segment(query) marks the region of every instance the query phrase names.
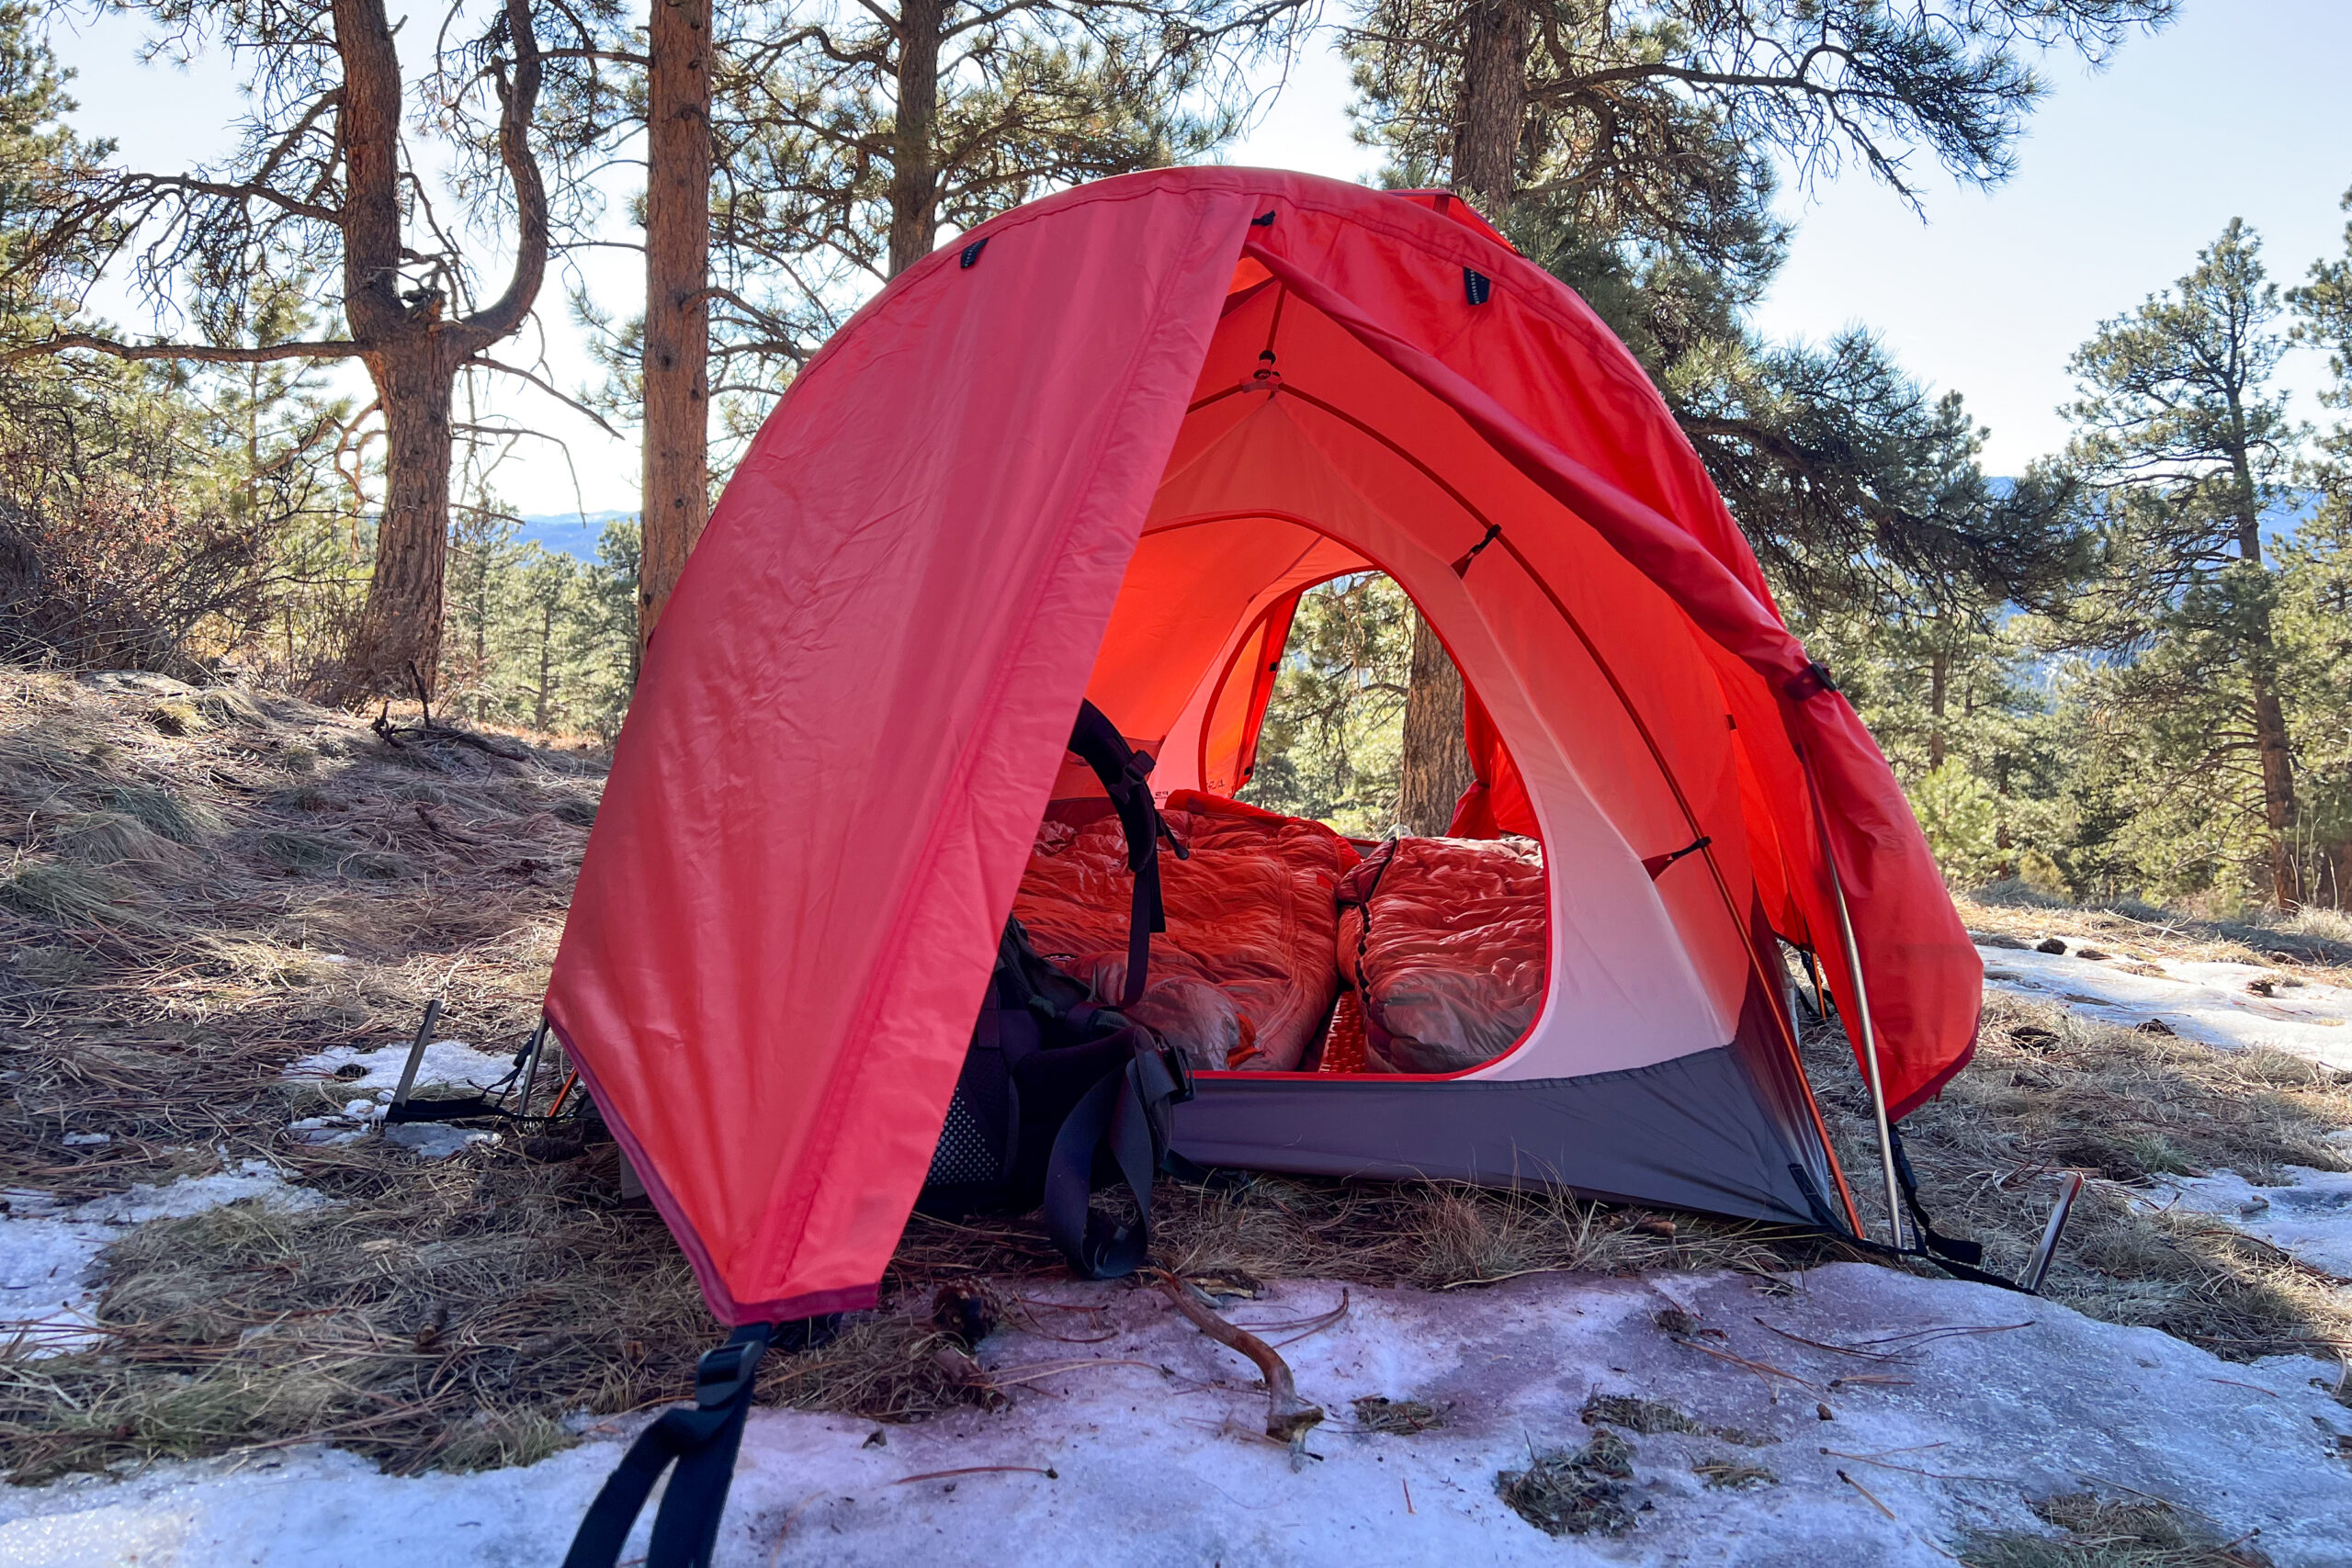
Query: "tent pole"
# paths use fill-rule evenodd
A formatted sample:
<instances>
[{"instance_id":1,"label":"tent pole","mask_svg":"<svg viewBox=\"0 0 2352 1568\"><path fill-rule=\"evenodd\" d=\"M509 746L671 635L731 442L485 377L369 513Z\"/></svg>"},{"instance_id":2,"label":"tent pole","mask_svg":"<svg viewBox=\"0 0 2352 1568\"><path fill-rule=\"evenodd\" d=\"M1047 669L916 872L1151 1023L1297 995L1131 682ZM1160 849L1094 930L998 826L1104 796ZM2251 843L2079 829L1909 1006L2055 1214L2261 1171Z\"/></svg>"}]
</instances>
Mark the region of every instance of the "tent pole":
<instances>
[{"instance_id":1,"label":"tent pole","mask_svg":"<svg viewBox=\"0 0 2352 1568\"><path fill-rule=\"evenodd\" d=\"M1804 764L1834 897L1854 1001L1853 1017L1858 1022L1860 1046L1881 1155L1892 1245L1899 1250L1905 1245L1902 1204L1890 1124L1883 1086L1879 1052L1857 941L1816 781L1807 756Z\"/></svg>"}]
</instances>

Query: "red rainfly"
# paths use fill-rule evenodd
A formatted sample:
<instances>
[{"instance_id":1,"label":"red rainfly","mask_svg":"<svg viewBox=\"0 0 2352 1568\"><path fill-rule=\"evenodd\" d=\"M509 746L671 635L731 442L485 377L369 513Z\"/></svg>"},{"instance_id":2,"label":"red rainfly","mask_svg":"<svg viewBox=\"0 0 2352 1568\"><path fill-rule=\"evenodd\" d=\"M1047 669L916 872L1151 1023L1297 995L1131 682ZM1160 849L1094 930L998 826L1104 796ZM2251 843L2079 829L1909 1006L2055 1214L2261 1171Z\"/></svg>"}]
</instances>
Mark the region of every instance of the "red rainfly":
<instances>
[{"instance_id":1,"label":"red rainfly","mask_svg":"<svg viewBox=\"0 0 2352 1568\"><path fill-rule=\"evenodd\" d=\"M1379 569L1409 593L1464 672L1476 777L1453 831L1540 838L1549 905L1548 972L1540 1015L1514 1047L1471 1073L1377 1082L1344 1074L1217 1074L1176 1123L1178 1147L1228 1163L1367 1172L1433 1166L1500 1180L1487 1156L1371 1147L1490 1118L1523 1151L1534 1116L1558 1134L1548 1179L1603 1195L1767 1215L1822 1213L1824 1155L1793 1062L1774 936L1813 948L1849 1011L1831 863L1850 908L1894 1113L1919 1104L1968 1059L1982 973L1898 784L1854 713L1782 623L1748 547L1643 371L1584 304L1453 202L1261 170L1161 170L1087 186L1006 214L896 277L803 371L734 476L659 626L589 848L548 1000L549 1014L726 1320L787 1318L868 1303L925 1178L983 989L1084 697L1158 760L1154 788L1227 795L1247 777L1297 593L1334 574ZM1607 1166L1576 1164L1618 1136Z\"/></svg>"}]
</instances>

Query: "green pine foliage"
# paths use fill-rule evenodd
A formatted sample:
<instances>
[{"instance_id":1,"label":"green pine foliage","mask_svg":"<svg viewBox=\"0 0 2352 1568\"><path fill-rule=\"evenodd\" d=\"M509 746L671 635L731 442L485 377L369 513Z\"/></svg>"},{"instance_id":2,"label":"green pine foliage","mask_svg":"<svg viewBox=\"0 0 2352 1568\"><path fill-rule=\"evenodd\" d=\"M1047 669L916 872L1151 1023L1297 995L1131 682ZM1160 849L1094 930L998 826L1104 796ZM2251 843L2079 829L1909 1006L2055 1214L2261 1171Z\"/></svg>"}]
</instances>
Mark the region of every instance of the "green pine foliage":
<instances>
[{"instance_id":1,"label":"green pine foliage","mask_svg":"<svg viewBox=\"0 0 2352 1568\"><path fill-rule=\"evenodd\" d=\"M475 507L454 527L448 576L443 671L445 712L482 723L608 740L616 734L634 685L638 655L635 606L638 531L634 519L606 524L595 560L586 561L515 538L517 525L502 512Z\"/></svg>"},{"instance_id":2,"label":"green pine foliage","mask_svg":"<svg viewBox=\"0 0 2352 1568\"><path fill-rule=\"evenodd\" d=\"M1261 735L1258 766L1240 798L1269 809L1321 820L1349 833L1375 838L1388 832L1397 820L1402 759L1401 732L1415 616L1409 600L1392 580L1376 572L1333 579L1302 594Z\"/></svg>"}]
</instances>

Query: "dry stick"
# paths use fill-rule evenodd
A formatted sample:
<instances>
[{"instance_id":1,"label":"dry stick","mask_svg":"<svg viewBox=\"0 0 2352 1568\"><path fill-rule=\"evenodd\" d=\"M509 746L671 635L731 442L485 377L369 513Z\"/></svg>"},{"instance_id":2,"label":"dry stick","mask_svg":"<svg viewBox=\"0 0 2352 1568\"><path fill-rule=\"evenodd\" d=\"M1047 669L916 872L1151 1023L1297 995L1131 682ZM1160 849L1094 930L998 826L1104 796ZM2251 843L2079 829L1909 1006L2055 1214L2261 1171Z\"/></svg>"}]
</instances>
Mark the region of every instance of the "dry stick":
<instances>
[{"instance_id":1,"label":"dry stick","mask_svg":"<svg viewBox=\"0 0 2352 1568\"><path fill-rule=\"evenodd\" d=\"M1817 1392L1813 1384L1804 1379L1783 1370L1701 1344L1687 1337L1677 1337L1676 1343L1744 1368L1767 1380L1773 1378L1784 1379L1809 1392Z\"/></svg>"},{"instance_id":2,"label":"dry stick","mask_svg":"<svg viewBox=\"0 0 2352 1568\"><path fill-rule=\"evenodd\" d=\"M1956 1562L1963 1561L1936 1543L1922 1532L1913 1529L1859 1482L1841 1469L1835 1472L1840 1480L1851 1486L1885 1517L1908 1532L1913 1539L1946 1559Z\"/></svg>"},{"instance_id":3,"label":"dry stick","mask_svg":"<svg viewBox=\"0 0 2352 1568\"><path fill-rule=\"evenodd\" d=\"M1140 1367L1156 1371L1161 1370L1157 1363L1142 1359L1124 1358L1085 1358L1057 1363L1001 1369L989 1374L989 1384L996 1389L1014 1387L1047 1377L1093 1367L1125 1366Z\"/></svg>"},{"instance_id":4,"label":"dry stick","mask_svg":"<svg viewBox=\"0 0 2352 1568\"><path fill-rule=\"evenodd\" d=\"M1049 1468L1015 1465L985 1465L947 1470L903 1477L888 1483L893 1485L901 1485L974 1474L1005 1472L1035 1474L1057 1479L1057 1472Z\"/></svg>"},{"instance_id":5,"label":"dry stick","mask_svg":"<svg viewBox=\"0 0 2352 1568\"><path fill-rule=\"evenodd\" d=\"M1291 1369L1274 1349L1260 1338L1220 1317L1197 1297L1192 1287L1164 1270L1151 1270L1162 1292L1199 1330L1220 1343L1250 1359L1259 1369L1268 1388L1269 1406L1265 1428L1267 1436L1290 1445L1295 1454L1302 1451L1306 1432L1324 1419L1324 1410L1299 1400Z\"/></svg>"},{"instance_id":6,"label":"dry stick","mask_svg":"<svg viewBox=\"0 0 2352 1568\"><path fill-rule=\"evenodd\" d=\"M1795 1343L1816 1348L1871 1360L1893 1361L1901 1359L1902 1356L1876 1351L1860 1349L1804 1337L1777 1327L1758 1316L1751 1319L1769 1332Z\"/></svg>"},{"instance_id":7,"label":"dry stick","mask_svg":"<svg viewBox=\"0 0 2352 1568\"><path fill-rule=\"evenodd\" d=\"M1936 1479L2002 1483L2009 1478L1934 1472L1917 1467L1893 1463L1882 1459L1824 1448L1819 1450L1824 1456L1844 1459L1894 1471Z\"/></svg>"}]
</instances>

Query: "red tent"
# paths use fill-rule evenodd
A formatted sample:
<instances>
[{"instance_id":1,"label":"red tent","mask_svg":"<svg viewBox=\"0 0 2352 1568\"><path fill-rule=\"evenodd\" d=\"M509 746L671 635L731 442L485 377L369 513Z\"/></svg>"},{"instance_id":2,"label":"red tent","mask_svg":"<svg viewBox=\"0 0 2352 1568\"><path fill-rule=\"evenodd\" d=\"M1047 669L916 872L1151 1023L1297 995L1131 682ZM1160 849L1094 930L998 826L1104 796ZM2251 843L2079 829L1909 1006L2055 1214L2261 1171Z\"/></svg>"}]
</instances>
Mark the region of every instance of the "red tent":
<instances>
[{"instance_id":1,"label":"red tent","mask_svg":"<svg viewBox=\"0 0 2352 1568\"><path fill-rule=\"evenodd\" d=\"M1175 1147L1199 1161L1293 1170L1552 1181L1600 1195L1844 1228L1854 1222L1796 1058L1776 936L1817 951L1847 1015L1872 1017L1888 1108L1899 1117L1965 1064L1978 1019L1981 969L1896 782L1849 705L1784 626L1747 544L1645 373L1586 306L1448 196L1383 193L1297 175L1212 168L1154 172L1091 185L1006 214L899 276L808 364L738 468L662 623L619 746L554 973L547 1010L726 1321L785 1319L869 1304L933 1155L980 997L1082 696L1159 759L1154 788L1229 792L1247 772L1290 611L1303 587L1347 570L1383 570L1413 597L1465 675L1477 775L1456 831L1538 835L1549 875L1549 977L1540 1017L1516 1048L1473 1072L1443 1077L1211 1074L1175 1115ZM1860 947L1849 968L1840 890Z\"/></svg>"}]
</instances>

